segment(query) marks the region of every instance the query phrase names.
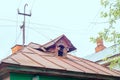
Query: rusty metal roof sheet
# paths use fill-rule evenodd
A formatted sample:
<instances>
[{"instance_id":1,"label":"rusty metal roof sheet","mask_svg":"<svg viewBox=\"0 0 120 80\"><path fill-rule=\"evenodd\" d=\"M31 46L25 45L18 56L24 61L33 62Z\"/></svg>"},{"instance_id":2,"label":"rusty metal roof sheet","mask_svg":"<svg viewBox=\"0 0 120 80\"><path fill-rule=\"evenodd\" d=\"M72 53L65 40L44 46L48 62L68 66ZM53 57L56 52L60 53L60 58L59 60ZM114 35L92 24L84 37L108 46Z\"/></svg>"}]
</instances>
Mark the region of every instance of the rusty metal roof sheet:
<instances>
[{"instance_id":1,"label":"rusty metal roof sheet","mask_svg":"<svg viewBox=\"0 0 120 80\"><path fill-rule=\"evenodd\" d=\"M53 56L53 53L47 53L36 50L28 46L26 47L17 53L15 54L13 54L10 56L1 61L3 63L15 64L23 66L38 67L43 68L56 69L61 70L72 71L84 73L94 74L98 74L111 76L120 76L120 72L116 71L113 71L100 65L95 63L88 60L82 59L84 58L79 58L69 54L68 53L67 58L57 57ZM28 51L25 51L26 50Z\"/></svg>"}]
</instances>

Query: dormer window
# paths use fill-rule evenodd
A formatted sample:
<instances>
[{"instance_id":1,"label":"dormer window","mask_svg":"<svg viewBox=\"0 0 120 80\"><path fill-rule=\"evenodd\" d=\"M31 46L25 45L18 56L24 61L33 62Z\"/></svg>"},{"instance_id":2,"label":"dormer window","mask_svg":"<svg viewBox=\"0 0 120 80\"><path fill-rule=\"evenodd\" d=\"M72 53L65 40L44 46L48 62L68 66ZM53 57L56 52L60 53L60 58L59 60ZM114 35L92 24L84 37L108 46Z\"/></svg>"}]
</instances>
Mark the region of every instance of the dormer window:
<instances>
[{"instance_id":1,"label":"dormer window","mask_svg":"<svg viewBox=\"0 0 120 80\"><path fill-rule=\"evenodd\" d=\"M66 48L62 45L59 45L58 48L58 56L63 56L64 54L64 48Z\"/></svg>"},{"instance_id":2,"label":"dormer window","mask_svg":"<svg viewBox=\"0 0 120 80\"><path fill-rule=\"evenodd\" d=\"M64 45L59 45L58 47L57 45L56 51L57 55L55 56L66 57L67 51Z\"/></svg>"}]
</instances>

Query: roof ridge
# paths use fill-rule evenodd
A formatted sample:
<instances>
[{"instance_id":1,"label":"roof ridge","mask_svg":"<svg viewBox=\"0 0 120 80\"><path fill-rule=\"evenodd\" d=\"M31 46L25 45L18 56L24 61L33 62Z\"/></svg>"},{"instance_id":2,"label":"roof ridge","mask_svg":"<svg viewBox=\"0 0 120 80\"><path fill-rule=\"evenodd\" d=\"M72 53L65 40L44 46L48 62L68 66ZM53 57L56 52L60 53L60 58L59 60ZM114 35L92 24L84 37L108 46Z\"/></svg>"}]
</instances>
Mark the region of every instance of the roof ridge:
<instances>
[{"instance_id":1,"label":"roof ridge","mask_svg":"<svg viewBox=\"0 0 120 80\"><path fill-rule=\"evenodd\" d=\"M38 52L34 52L39 50L37 50L33 48L28 46L27 49L28 49L34 53L38 54ZM46 52L39 51L39 52L45 53ZM35 51L33 51L34 49ZM33 49L33 50L32 51L32 49ZM41 56L42 56L42 55L41 54Z\"/></svg>"},{"instance_id":2,"label":"roof ridge","mask_svg":"<svg viewBox=\"0 0 120 80\"><path fill-rule=\"evenodd\" d=\"M28 46L28 45L33 43L34 44L41 45L39 44L34 42L30 42L27 46Z\"/></svg>"}]
</instances>

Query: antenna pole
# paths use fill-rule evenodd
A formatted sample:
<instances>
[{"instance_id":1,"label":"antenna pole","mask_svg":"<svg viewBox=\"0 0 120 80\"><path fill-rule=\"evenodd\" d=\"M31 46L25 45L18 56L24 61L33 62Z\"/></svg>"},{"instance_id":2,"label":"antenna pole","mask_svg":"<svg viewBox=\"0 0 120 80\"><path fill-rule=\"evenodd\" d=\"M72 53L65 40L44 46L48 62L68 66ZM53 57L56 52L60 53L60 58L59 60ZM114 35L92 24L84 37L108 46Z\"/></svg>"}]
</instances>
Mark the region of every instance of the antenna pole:
<instances>
[{"instance_id":1,"label":"antenna pole","mask_svg":"<svg viewBox=\"0 0 120 80\"><path fill-rule=\"evenodd\" d=\"M24 6L24 13L20 13L18 8L18 13L19 15L23 15L24 17L23 25L19 28L23 29L23 48L25 45L25 17L28 16L30 17L31 15L31 11L30 14L26 14L25 12L26 6L28 6L27 2Z\"/></svg>"}]
</instances>

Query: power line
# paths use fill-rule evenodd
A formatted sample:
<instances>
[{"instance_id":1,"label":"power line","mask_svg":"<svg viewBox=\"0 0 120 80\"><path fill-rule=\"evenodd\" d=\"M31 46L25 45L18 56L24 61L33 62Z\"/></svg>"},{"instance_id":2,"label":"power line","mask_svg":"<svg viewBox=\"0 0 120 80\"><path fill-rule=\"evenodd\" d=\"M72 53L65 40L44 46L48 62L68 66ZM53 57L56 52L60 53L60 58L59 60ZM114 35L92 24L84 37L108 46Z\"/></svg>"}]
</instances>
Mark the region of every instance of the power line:
<instances>
[{"instance_id":1,"label":"power line","mask_svg":"<svg viewBox=\"0 0 120 80\"><path fill-rule=\"evenodd\" d=\"M47 26L56 28L57 30L58 28L61 29L59 28L63 29L65 29L60 27L60 26L51 25L47 24L43 24L32 22L30 23L33 24L41 26L46 26L47 28Z\"/></svg>"},{"instance_id":2,"label":"power line","mask_svg":"<svg viewBox=\"0 0 120 80\"><path fill-rule=\"evenodd\" d=\"M28 40L29 33L29 29L28 28L26 35L26 40ZM31 23L30 18L28 24L29 25L25 26L29 28L30 26L30 21Z\"/></svg>"},{"instance_id":3,"label":"power line","mask_svg":"<svg viewBox=\"0 0 120 80\"><path fill-rule=\"evenodd\" d=\"M91 24L101 24L110 23L107 21L105 22L91 22Z\"/></svg>"},{"instance_id":4,"label":"power line","mask_svg":"<svg viewBox=\"0 0 120 80\"><path fill-rule=\"evenodd\" d=\"M18 30L17 32L18 24L18 14L16 12L16 20L17 18L16 25L16 37L17 39L17 34Z\"/></svg>"},{"instance_id":5,"label":"power line","mask_svg":"<svg viewBox=\"0 0 120 80\"><path fill-rule=\"evenodd\" d=\"M89 23L87 30L87 31L90 36L91 32L94 32L95 26L94 28L93 24ZM97 12L95 16L94 16L92 21L97 21L97 17L100 12L102 9L101 7ZM89 52L89 48L87 48L88 50ZM88 47L89 47L89 46L88 45Z\"/></svg>"},{"instance_id":6,"label":"power line","mask_svg":"<svg viewBox=\"0 0 120 80\"><path fill-rule=\"evenodd\" d=\"M29 23L32 24L43 26L47 26L51 27L49 26L56 28L57 29L61 27L58 26L46 24L43 24L32 22ZM16 24L17 20L7 19L0 18L0 20L5 21L15 22ZM20 23L19 21L18 23ZM26 23L28 23L27 21ZM62 27L61 29L63 29Z\"/></svg>"},{"instance_id":7,"label":"power line","mask_svg":"<svg viewBox=\"0 0 120 80\"><path fill-rule=\"evenodd\" d=\"M16 27L16 25L0 25L0 27L4 28L8 27L12 28L10 27Z\"/></svg>"},{"instance_id":8,"label":"power line","mask_svg":"<svg viewBox=\"0 0 120 80\"><path fill-rule=\"evenodd\" d=\"M33 0L33 3L31 7L31 13L32 11L36 0Z\"/></svg>"},{"instance_id":9,"label":"power line","mask_svg":"<svg viewBox=\"0 0 120 80\"><path fill-rule=\"evenodd\" d=\"M21 35L22 31L20 31L20 32L16 38L13 44L16 44L19 39Z\"/></svg>"},{"instance_id":10,"label":"power line","mask_svg":"<svg viewBox=\"0 0 120 80\"><path fill-rule=\"evenodd\" d=\"M23 0L20 0L18 7L19 8Z\"/></svg>"},{"instance_id":11,"label":"power line","mask_svg":"<svg viewBox=\"0 0 120 80\"><path fill-rule=\"evenodd\" d=\"M7 21L14 22L18 22L16 20L8 19L0 18L0 21Z\"/></svg>"},{"instance_id":12,"label":"power line","mask_svg":"<svg viewBox=\"0 0 120 80\"><path fill-rule=\"evenodd\" d=\"M57 31L62 31L66 29L62 29L53 27L39 27L44 25L34 25L36 24L32 25L35 27L33 28L38 28L44 30L50 30L48 31L52 30ZM44 26L46 26L45 24Z\"/></svg>"},{"instance_id":13,"label":"power line","mask_svg":"<svg viewBox=\"0 0 120 80\"><path fill-rule=\"evenodd\" d=\"M93 32L94 28L92 24L90 22L87 29L89 30L86 30L90 33ZM98 15L102 9L101 7L97 12L98 13L94 16L93 21L95 21L96 20L97 21L96 19Z\"/></svg>"},{"instance_id":14,"label":"power line","mask_svg":"<svg viewBox=\"0 0 120 80\"><path fill-rule=\"evenodd\" d=\"M43 34L39 31L37 31L39 30L31 27L28 28L32 30L37 33L38 33L44 37L49 40L53 40L51 38Z\"/></svg>"},{"instance_id":15,"label":"power line","mask_svg":"<svg viewBox=\"0 0 120 80\"><path fill-rule=\"evenodd\" d=\"M30 22L30 24L33 24L43 26L47 26L45 27L49 26L50 28L50 26L55 28L58 29L58 28L61 29L59 28L63 29L65 29L60 27L60 26L51 25L47 24L42 24L34 22ZM16 23L22 23L17 21L19 20L6 19L2 18L0 18L1 21L5 21L16 22L14 23L18 22ZM27 21L26 23L28 23Z\"/></svg>"}]
</instances>

